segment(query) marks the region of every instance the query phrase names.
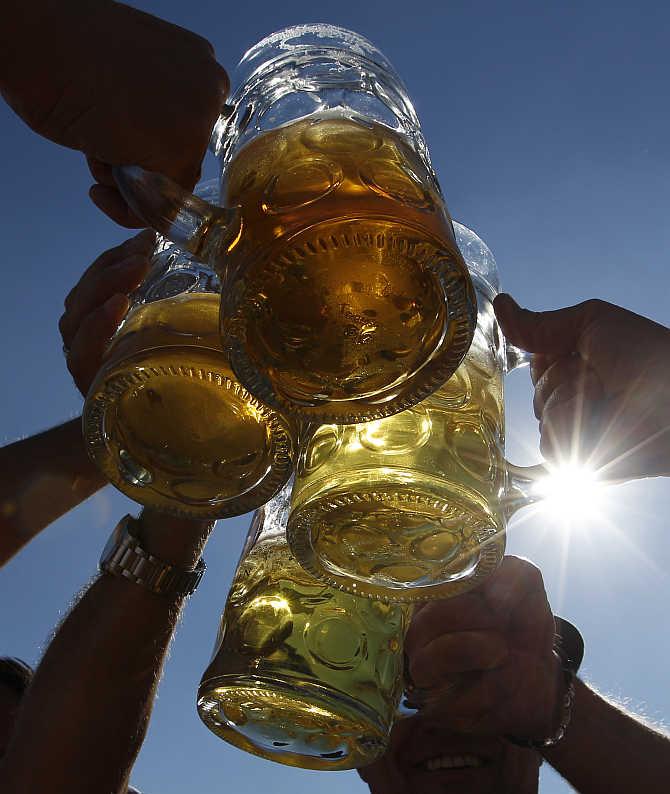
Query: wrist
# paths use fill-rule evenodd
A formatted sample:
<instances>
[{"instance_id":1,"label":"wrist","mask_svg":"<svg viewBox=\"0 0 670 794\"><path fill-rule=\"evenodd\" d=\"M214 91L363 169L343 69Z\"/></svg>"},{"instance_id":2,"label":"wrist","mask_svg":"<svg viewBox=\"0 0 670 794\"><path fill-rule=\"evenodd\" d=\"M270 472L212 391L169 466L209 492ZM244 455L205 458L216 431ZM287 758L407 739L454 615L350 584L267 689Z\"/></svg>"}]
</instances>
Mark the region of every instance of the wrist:
<instances>
[{"instance_id":1,"label":"wrist","mask_svg":"<svg viewBox=\"0 0 670 794\"><path fill-rule=\"evenodd\" d=\"M183 558L174 561L156 556L155 549L149 550L146 542L142 542L139 536L140 523L127 514L115 527L100 557L99 566L100 571L115 577L126 579L144 590L169 601L180 601L189 596L196 590L206 569L204 561L200 556L195 564L190 565L190 559ZM190 550L196 552L196 546L201 547L203 543L193 537L194 543Z\"/></svg>"},{"instance_id":2,"label":"wrist","mask_svg":"<svg viewBox=\"0 0 670 794\"><path fill-rule=\"evenodd\" d=\"M147 552L171 564L184 569L193 569L200 558L215 522L186 519L144 508L137 520L135 534Z\"/></svg>"}]
</instances>

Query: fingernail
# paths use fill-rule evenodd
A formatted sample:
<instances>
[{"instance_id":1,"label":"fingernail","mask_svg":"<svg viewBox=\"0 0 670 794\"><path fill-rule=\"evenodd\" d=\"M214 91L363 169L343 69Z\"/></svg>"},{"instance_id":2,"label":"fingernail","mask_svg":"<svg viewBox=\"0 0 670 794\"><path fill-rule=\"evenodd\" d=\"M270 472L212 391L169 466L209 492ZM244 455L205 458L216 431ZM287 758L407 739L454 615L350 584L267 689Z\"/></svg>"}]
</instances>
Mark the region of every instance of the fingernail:
<instances>
[{"instance_id":1,"label":"fingernail","mask_svg":"<svg viewBox=\"0 0 670 794\"><path fill-rule=\"evenodd\" d=\"M121 319L127 312L130 306L130 302L127 296L120 293L117 293L109 298L104 304L103 308L108 317Z\"/></svg>"}]
</instances>

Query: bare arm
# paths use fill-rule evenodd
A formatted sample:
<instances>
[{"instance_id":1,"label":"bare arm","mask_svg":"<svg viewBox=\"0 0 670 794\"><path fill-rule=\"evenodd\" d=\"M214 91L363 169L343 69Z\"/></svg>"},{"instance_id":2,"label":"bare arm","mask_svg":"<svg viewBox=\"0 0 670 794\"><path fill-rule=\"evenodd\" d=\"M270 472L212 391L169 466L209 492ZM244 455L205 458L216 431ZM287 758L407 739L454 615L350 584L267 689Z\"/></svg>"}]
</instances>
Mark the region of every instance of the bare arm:
<instances>
[{"instance_id":1,"label":"bare arm","mask_svg":"<svg viewBox=\"0 0 670 794\"><path fill-rule=\"evenodd\" d=\"M564 738L557 747L542 753L551 765L581 794L630 794L635 791L650 794L666 794L670 778L670 736L659 732L604 698L582 681L575 682L575 701L571 723Z\"/></svg>"},{"instance_id":2,"label":"bare arm","mask_svg":"<svg viewBox=\"0 0 670 794\"><path fill-rule=\"evenodd\" d=\"M41 433L0 448L0 555L0 565L4 564L44 528L101 488L106 481L89 459L85 449L81 431L81 417Z\"/></svg>"},{"instance_id":3,"label":"bare arm","mask_svg":"<svg viewBox=\"0 0 670 794\"><path fill-rule=\"evenodd\" d=\"M106 481L89 460L83 440L81 418L77 419L0 449L0 566L6 562L47 525L77 505L104 485ZM149 255L153 248L155 236L152 232L144 232L120 245L101 254L87 270L65 300L65 311L59 323L64 345L68 349L67 364L79 390L85 397L99 368L109 341L128 309L128 295L141 283L149 268Z\"/></svg>"},{"instance_id":4,"label":"bare arm","mask_svg":"<svg viewBox=\"0 0 670 794\"><path fill-rule=\"evenodd\" d=\"M126 579L103 573L93 582L59 628L37 670L24 702L12 740L0 772L0 789L5 794L25 794L32 791L42 794L109 794L122 790L144 739L164 658L182 606L179 600L159 596ZM199 557L212 525L173 518L144 510L139 538L146 551L183 568L192 568Z\"/></svg>"}]
</instances>

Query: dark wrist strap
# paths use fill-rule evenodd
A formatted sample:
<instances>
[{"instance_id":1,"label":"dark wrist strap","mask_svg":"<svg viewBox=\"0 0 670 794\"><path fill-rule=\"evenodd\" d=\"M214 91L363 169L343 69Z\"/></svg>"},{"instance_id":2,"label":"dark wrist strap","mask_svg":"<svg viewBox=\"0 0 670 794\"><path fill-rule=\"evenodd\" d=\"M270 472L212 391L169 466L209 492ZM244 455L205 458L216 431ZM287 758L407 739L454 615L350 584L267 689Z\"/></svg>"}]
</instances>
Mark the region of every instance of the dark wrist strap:
<instances>
[{"instance_id":1,"label":"dark wrist strap","mask_svg":"<svg viewBox=\"0 0 670 794\"><path fill-rule=\"evenodd\" d=\"M554 652L560 659L562 672L565 679L565 690L561 706L561 719L555 734L540 741L513 736L506 736L507 740L519 746L540 751L556 746L564 737L571 720L575 696L575 688L574 681L582 661L584 653L584 640L576 627L565 619L555 616Z\"/></svg>"}]
</instances>

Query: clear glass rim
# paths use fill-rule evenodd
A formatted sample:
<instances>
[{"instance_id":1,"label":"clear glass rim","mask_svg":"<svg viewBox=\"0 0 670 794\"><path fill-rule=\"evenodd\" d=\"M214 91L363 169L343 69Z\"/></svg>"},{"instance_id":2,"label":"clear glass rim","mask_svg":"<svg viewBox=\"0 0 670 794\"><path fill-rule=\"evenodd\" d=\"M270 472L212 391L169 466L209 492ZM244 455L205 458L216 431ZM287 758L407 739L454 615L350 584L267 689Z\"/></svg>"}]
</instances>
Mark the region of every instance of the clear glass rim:
<instances>
[{"instance_id":1,"label":"clear glass rim","mask_svg":"<svg viewBox=\"0 0 670 794\"><path fill-rule=\"evenodd\" d=\"M452 222L457 244L466 264L475 289L491 301L493 300L500 290L500 282L496 259L488 245L475 230L463 223L453 219ZM470 255L467 249L461 248L458 237L470 237L472 242L476 242L480 246L485 257L490 259L490 272L487 278L477 271L478 264Z\"/></svg>"},{"instance_id":2,"label":"clear glass rim","mask_svg":"<svg viewBox=\"0 0 670 794\"><path fill-rule=\"evenodd\" d=\"M286 41L290 35L297 39L303 36L311 35L324 40L321 46L324 50L330 49L334 50L341 49L342 44L346 44L347 49L355 54L372 61L384 69L395 72L394 68L383 52L364 36L347 28L330 23L309 23L287 26L267 35L249 48L243 55L237 65L238 70L243 69L266 48L279 45L281 49L289 51L295 47ZM328 43L328 39L332 40L341 39L342 43ZM316 46L315 42L309 46Z\"/></svg>"}]
</instances>

